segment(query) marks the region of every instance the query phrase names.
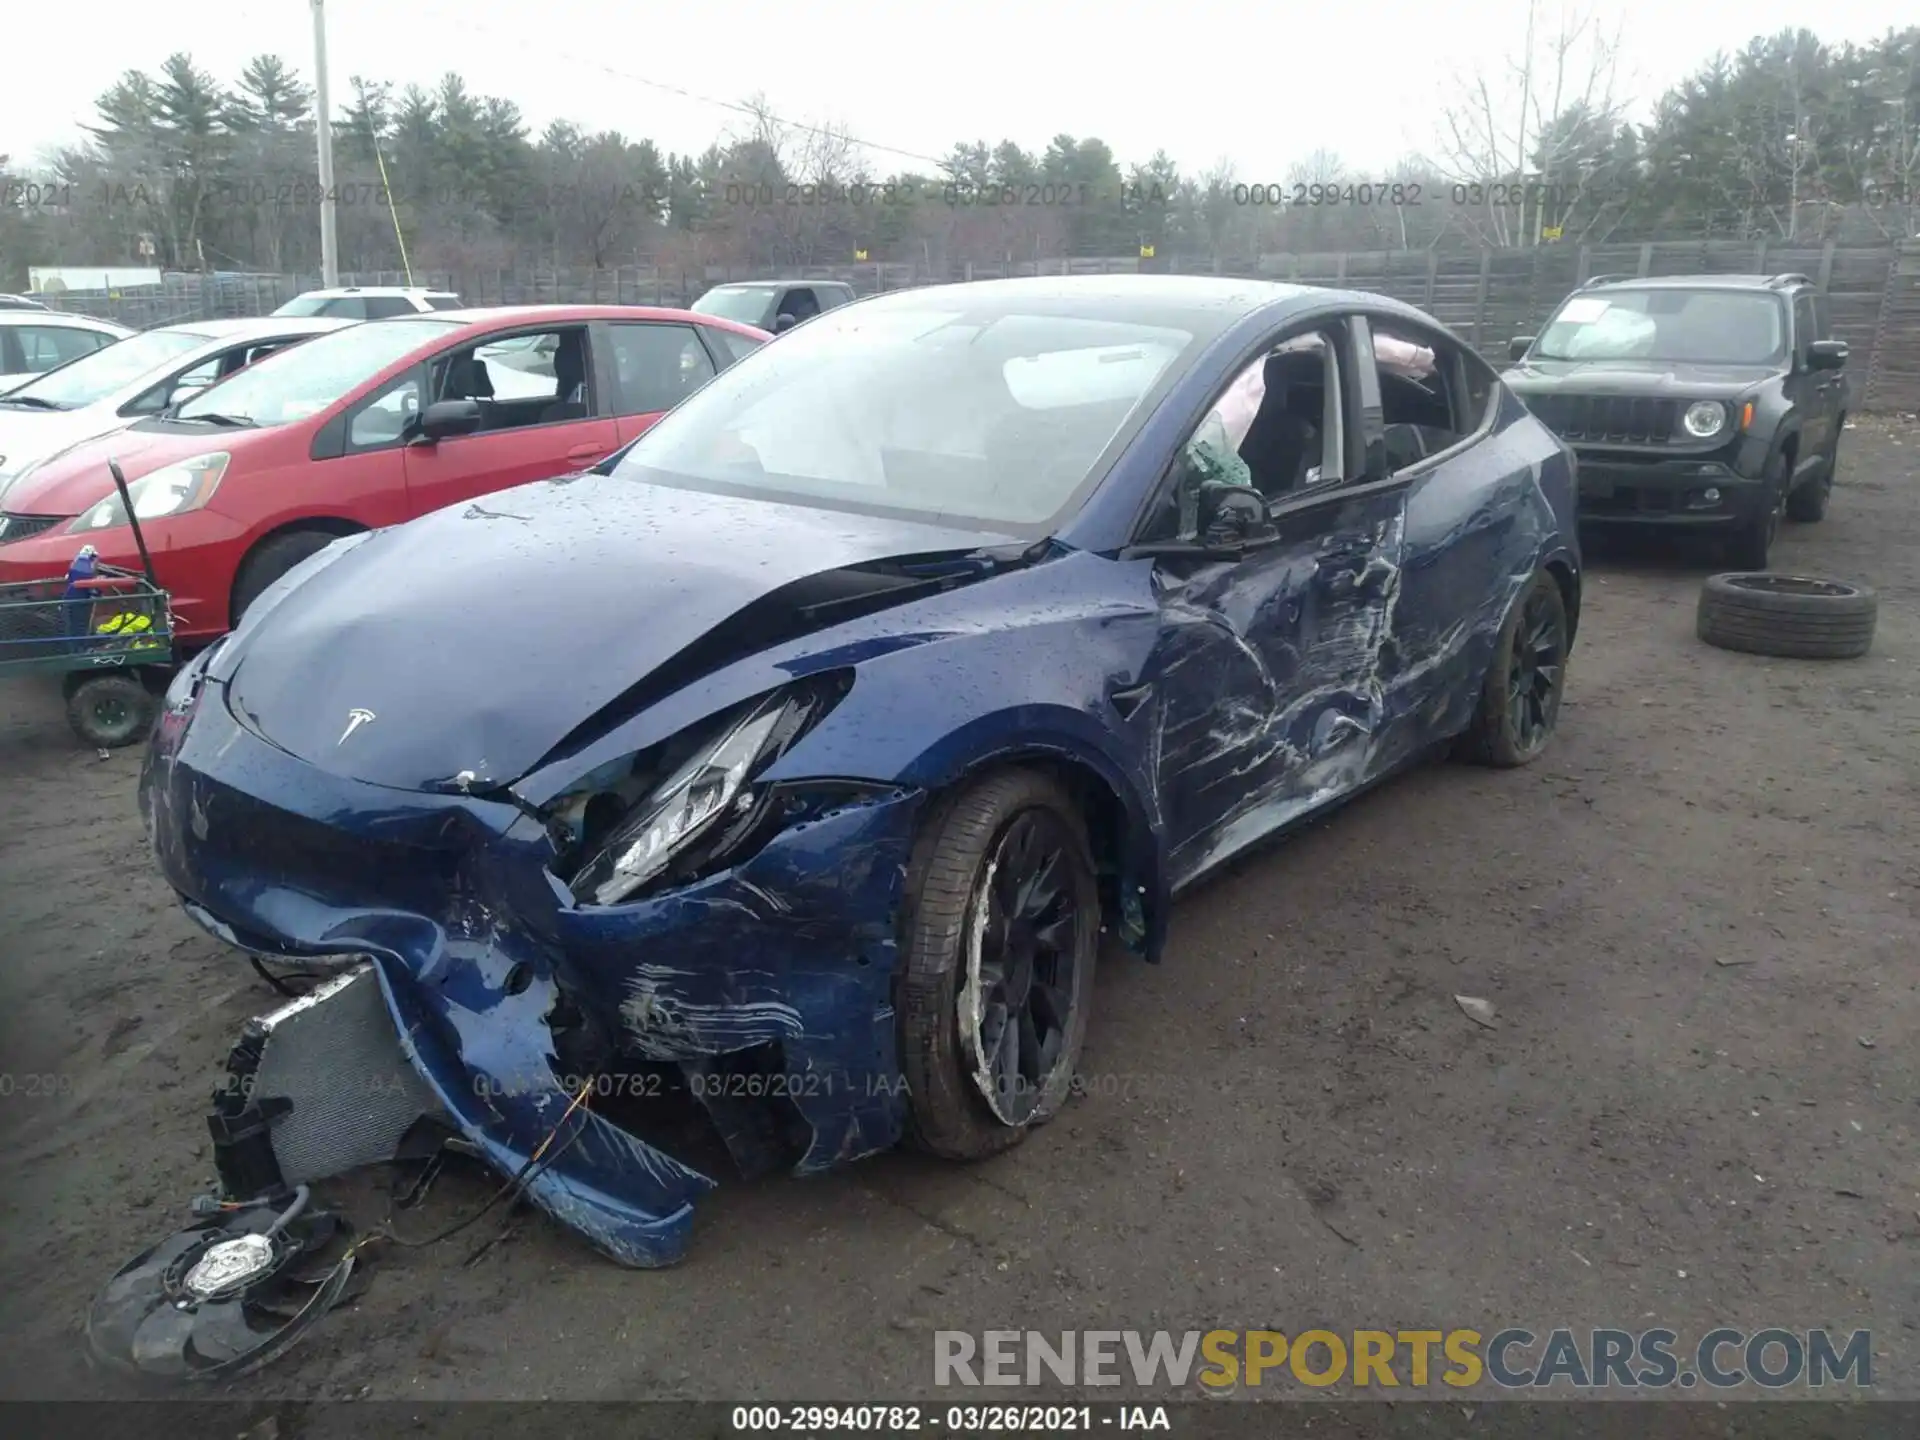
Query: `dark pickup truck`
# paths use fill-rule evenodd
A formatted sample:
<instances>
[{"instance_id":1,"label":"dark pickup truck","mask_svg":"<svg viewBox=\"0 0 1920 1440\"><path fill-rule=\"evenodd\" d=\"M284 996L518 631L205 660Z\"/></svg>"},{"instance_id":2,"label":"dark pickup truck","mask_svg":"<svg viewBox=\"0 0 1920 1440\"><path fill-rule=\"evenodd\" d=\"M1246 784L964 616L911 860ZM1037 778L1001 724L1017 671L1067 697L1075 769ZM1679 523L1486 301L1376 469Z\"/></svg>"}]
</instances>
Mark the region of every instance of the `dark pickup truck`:
<instances>
[{"instance_id":1,"label":"dark pickup truck","mask_svg":"<svg viewBox=\"0 0 1920 1440\"><path fill-rule=\"evenodd\" d=\"M708 290L689 308L698 312L751 325L777 335L824 310L846 304L856 298L851 284L833 281L758 281L724 284Z\"/></svg>"},{"instance_id":2,"label":"dark pickup truck","mask_svg":"<svg viewBox=\"0 0 1920 1440\"><path fill-rule=\"evenodd\" d=\"M1725 537L1738 569L1763 570L1781 518L1817 522L1826 511L1846 409L1846 343L1832 338L1827 299L1805 275L1638 278L1597 277L1566 297L1539 335L1515 337L1505 383L1575 452L1578 462L1581 524L1703 530Z\"/></svg>"}]
</instances>

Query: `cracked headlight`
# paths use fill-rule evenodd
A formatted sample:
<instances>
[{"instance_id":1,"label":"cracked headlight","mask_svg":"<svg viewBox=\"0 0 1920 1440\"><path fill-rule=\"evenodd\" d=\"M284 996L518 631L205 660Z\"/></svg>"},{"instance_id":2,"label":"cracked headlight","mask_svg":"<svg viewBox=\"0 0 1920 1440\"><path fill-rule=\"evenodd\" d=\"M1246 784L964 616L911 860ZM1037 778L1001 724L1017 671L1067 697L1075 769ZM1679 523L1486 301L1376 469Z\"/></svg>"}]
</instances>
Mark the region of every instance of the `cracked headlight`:
<instances>
[{"instance_id":1,"label":"cracked headlight","mask_svg":"<svg viewBox=\"0 0 1920 1440\"><path fill-rule=\"evenodd\" d=\"M1690 405L1684 413L1683 425L1689 435L1697 439L1710 438L1718 434L1725 428L1727 421L1727 410L1725 405L1718 401L1697 401Z\"/></svg>"},{"instance_id":2,"label":"cracked headlight","mask_svg":"<svg viewBox=\"0 0 1920 1440\"><path fill-rule=\"evenodd\" d=\"M683 757L650 786L601 842L591 844L590 857L573 876L569 886L578 902L603 906L620 904L685 860L716 860L753 826L760 799L751 785L754 777L793 746L846 692L851 676L843 672L782 689L731 712L688 748L672 746ZM575 796L590 815L592 804L606 796Z\"/></svg>"}]
</instances>

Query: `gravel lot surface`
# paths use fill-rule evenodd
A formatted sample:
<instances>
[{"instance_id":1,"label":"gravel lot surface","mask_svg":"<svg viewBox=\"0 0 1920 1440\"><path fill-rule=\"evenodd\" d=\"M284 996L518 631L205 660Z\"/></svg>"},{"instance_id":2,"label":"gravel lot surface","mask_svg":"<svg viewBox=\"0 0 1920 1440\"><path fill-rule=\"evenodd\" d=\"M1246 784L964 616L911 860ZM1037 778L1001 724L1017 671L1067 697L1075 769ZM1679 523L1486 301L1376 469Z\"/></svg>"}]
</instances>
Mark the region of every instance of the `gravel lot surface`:
<instances>
[{"instance_id":1,"label":"gravel lot surface","mask_svg":"<svg viewBox=\"0 0 1920 1440\"><path fill-rule=\"evenodd\" d=\"M1691 1338L1717 1325L1871 1328L1878 1392L1920 1395L1920 426L1864 420L1849 431L1829 520L1785 529L1775 566L1868 583L1881 595L1878 641L1864 660L1820 663L1759 659L1708 649L1693 638L1694 600L1712 552L1596 549L1560 732L1546 758L1515 773L1435 764L1238 865L1178 908L1165 964L1106 963L1085 1067L1093 1091L1014 1152L970 1168L894 1153L824 1178L726 1185L702 1206L688 1259L668 1272L623 1272L533 1213L471 1265L474 1231L434 1249L377 1253L365 1295L238 1392L248 1397L837 1399L931 1395L934 1329L1167 1328L1670 1327ZM68 733L54 687L23 680L0 686L0 1195L0 1398L101 1393L81 1360L80 1316L113 1269L185 1221L184 1204L212 1178L203 1112L233 1034L275 996L176 909L148 860L134 810L135 751L100 759ZM447 1224L491 1191L484 1178L447 1177L409 1228ZM1457 995L1491 1001L1494 1029L1470 1021Z\"/></svg>"}]
</instances>

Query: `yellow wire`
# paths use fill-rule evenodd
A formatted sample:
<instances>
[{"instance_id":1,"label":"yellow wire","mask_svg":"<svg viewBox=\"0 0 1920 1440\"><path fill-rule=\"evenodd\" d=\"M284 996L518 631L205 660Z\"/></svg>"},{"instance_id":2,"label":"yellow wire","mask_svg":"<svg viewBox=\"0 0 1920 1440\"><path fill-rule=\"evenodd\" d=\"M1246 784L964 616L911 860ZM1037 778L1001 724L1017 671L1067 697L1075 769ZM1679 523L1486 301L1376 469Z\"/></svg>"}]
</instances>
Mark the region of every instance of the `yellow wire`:
<instances>
[{"instance_id":1,"label":"yellow wire","mask_svg":"<svg viewBox=\"0 0 1920 1440\"><path fill-rule=\"evenodd\" d=\"M382 154L376 141L373 145L383 187L388 197L390 214L392 218L408 286L413 286L413 278L401 227L393 200L393 196Z\"/></svg>"}]
</instances>

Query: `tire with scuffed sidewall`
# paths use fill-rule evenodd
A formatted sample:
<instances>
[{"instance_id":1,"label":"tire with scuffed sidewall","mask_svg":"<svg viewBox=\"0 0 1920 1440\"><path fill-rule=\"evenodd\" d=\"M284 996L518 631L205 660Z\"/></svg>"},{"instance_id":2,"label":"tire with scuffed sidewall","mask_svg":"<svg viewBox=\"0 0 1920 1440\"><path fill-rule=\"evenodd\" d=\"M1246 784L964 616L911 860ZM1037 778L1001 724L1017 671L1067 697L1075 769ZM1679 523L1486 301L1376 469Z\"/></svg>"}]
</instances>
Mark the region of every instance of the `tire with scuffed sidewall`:
<instances>
[{"instance_id":1,"label":"tire with scuffed sidewall","mask_svg":"<svg viewBox=\"0 0 1920 1440\"><path fill-rule=\"evenodd\" d=\"M1530 763L1546 750L1547 744L1531 754L1522 754L1511 733L1508 709L1508 661L1515 634L1534 592L1544 586L1560 614L1563 640L1560 688L1555 701L1555 725L1564 694L1571 648L1571 628L1564 596L1552 574L1544 569L1537 571L1527 587L1517 597L1500 632L1479 695L1473 720L1454 745L1455 756L1470 763L1499 768L1514 768Z\"/></svg>"},{"instance_id":2,"label":"tire with scuffed sidewall","mask_svg":"<svg viewBox=\"0 0 1920 1440\"><path fill-rule=\"evenodd\" d=\"M936 800L923 818L909 864L900 933L901 954L895 989L899 1058L910 1098L905 1140L915 1148L952 1160L981 1159L1011 1146L1054 1115L1071 1090L1069 1085L1044 1098L1026 1124L1010 1127L994 1116L975 1085L958 1027L958 1003L964 975L970 918L976 883L1003 830L1021 812L1036 807L1053 811L1065 822L1077 846L1080 860L1080 945L1062 1074L1073 1075L1085 1037L1100 936L1099 890L1083 817L1066 790L1050 777L1030 768L1007 768L990 773Z\"/></svg>"},{"instance_id":3,"label":"tire with scuffed sidewall","mask_svg":"<svg viewBox=\"0 0 1920 1440\"><path fill-rule=\"evenodd\" d=\"M1750 590L1731 583L1735 577L1756 572L1731 572L1708 577L1701 588L1696 615L1696 634L1701 641L1721 649L1779 658L1846 659L1864 655L1870 649L1877 623L1877 595L1868 587L1832 580L1825 582L1848 587L1845 595L1824 595Z\"/></svg>"}]
</instances>

